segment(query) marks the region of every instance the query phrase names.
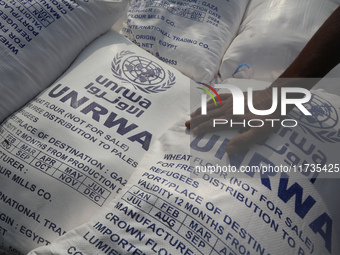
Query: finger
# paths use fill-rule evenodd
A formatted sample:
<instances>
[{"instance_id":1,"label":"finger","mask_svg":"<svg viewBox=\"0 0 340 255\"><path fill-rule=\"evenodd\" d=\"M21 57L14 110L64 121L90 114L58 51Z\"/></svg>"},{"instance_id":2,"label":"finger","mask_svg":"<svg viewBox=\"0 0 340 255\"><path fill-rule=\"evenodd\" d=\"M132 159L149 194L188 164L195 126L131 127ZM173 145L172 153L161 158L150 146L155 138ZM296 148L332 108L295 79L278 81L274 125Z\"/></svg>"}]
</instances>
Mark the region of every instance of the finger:
<instances>
[{"instance_id":1,"label":"finger","mask_svg":"<svg viewBox=\"0 0 340 255\"><path fill-rule=\"evenodd\" d=\"M231 94L225 93L223 94L221 94L219 95L222 102L223 101L229 99L231 96ZM207 104L211 104L215 102L213 101L215 100L211 99L207 102ZM217 102L219 101L219 100L217 96L215 98L216 103Z\"/></svg>"},{"instance_id":2,"label":"finger","mask_svg":"<svg viewBox=\"0 0 340 255\"><path fill-rule=\"evenodd\" d=\"M213 100L212 99L207 102L207 111L211 111L212 110L215 108L220 108L222 106L217 97L215 97L215 101ZM192 118L197 116L200 115L201 115L202 108L200 107L197 109L190 115ZM225 100L229 99L231 96L231 94L221 94L220 96L222 103ZM216 100L216 105L215 103Z\"/></svg>"},{"instance_id":3,"label":"finger","mask_svg":"<svg viewBox=\"0 0 340 255\"><path fill-rule=\"evenodd\" d=\"M193 117L190 121L190 128L192 129L203 123L207 121L211 121L216 118L226 119L230 116L231 112L230 110L222 108L219 108L215 109L208 111L206 115L200 115Z\"/></svg>"},{"instance_id":4,"label":"finger","mask_svg":"<svg viewBox=\"0 0 340 255\"><path fill-rule=\"evenodd\" d=\"M200 115L202 110L201 111L201 107L198 108L190 114L190 117L193 118L199 115Z\"/></svg>"},{"instance_id":5,"label":"finger","mask_svg":"<svg viewBox=\"0 0 340 255\"><path fill-rule=\"evenodd\" d=\"M221 106L218 102L216 106L214 102L211 104L207 104L206 108L207 112L207 113L213 110L220 108ZM197 109L192 113L191 113L190 117L193 118L194 118L198 116L202 115L202 107L200 107Z\"/></svg>"},{"instance_id":6,"label":"finger","mask_svg":"<svg viewBox=\"0 0 340 255\"><path fill-rule=\"evenodd\" d=\"M208 111L215 108L219 108L226 104L228 99L230 99L232 100L231 94L221 94L220 97L221 101L216 97L215 96L215 101L213 100L212 99L207 102L207 109ZM216 101L216 105L215 103Z\"/></svg>"},{"instance_id":7,"label":"finger","mask_svg":"<svg viewBox=\"0 0 340 255\"><path fill-rule=\"evenodd\" d=\"M237 136L230 140L226 147L226 152L227 150L228 155L233 155L238 154L250 147L252 145L256 143L264 140L268 138L272 133L276 129L272 128L252 128L247 131Z\"/></svg>"}]
</instances>

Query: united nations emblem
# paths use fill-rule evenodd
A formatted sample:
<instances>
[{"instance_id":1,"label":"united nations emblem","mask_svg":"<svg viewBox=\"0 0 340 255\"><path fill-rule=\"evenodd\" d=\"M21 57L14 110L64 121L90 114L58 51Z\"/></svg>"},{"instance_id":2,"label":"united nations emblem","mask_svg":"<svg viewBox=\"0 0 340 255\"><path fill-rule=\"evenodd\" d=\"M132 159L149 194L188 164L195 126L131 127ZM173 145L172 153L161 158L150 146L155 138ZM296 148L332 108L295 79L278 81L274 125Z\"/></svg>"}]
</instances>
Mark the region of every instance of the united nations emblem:
<instances>
[{"instance_id":1,"label":"united nations emblem","mask_svg":"<svg viewBox=\"0 0 340 255\"><path fill-rule=\"evenodd\" d=\"M330 103L326 100L315 94L312 94L312 98L309 102L304 104L305 108L313 115L306 116L302 114L299 110L295 109L288 114L298 121L301 127L304 131L309 133L319 140L323 142L340 142L340 130L334 130L339 121L338 114L336 108Z\"/></svg>"},{"instance_id":2,"label":"united nations emblem","mask_svg":"<svg viewBox=\"0 0 340 255\"><path fill-rule=\"evenodd\" d=\"M173 73L168 70L166 71L157 63L145 57L135 55L135 53L130 51L122 51L116 55L113 60L111 69L114 76L122 81L127 82L133 85L135 89L137 89L149 94L152 93L157 93L165 91L170 88L175 84L175 77Z\"/></svg>"}]
</instances>

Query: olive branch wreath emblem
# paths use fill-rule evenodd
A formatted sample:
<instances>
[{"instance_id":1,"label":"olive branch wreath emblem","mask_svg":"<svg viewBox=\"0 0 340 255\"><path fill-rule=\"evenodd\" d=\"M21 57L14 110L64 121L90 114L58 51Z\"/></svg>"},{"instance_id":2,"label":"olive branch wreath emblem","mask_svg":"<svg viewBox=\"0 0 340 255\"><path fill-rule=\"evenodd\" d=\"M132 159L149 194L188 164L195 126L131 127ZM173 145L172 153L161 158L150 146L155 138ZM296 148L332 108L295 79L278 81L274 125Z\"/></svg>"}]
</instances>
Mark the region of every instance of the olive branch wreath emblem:
<instances>
[{"instance_id":1,"label":"olive branch wreath emblem","mask_svg":"<svg viewBox=\"0 0 340 255\"><path fill-rule=\"evenodd\" d=\"M307 124L301 123L300 122L300 126L304 133L308 133L318 140L324 143L335 143L340 142L340 129L337 130L333 128L330 130L325 130L328 128L322 128L322 129L318 131L315 129L319 129L321 128L316 126L313 128L311 128L306 125ZM331 106L331 104L327 101L324 98L323 100L325 105L327 105ZM317 96L314 93L313 97Z\"/></svg>"},{"instance_id":2,"label":"olive branch wreath emblem","mask_svg":"<svg viewBox=\"0 0 340 255\"><path fill-rule=\"evenodd\" d=\"M142 86L138 84L134 83L130 80L123 77L122 70L122 64L123 59L125 56L135 54L134 52L126 50L125 50L116 54L116 55L113 59L111 66L111 68L113 76L123 81L124 82L132 84L135 89L138 89L148 94L155 93L163 92L171 88L176 82L175 83L176 78L174 74L168 70L168 80L160 85L156 85Z\"/></svg>"},{"instance_id":3,"label":"olive branch wreath emblem","mask_svg":"<svg viewBox=\"0 0 340 255\"><path fill-rule=\"evenodd\" d=\"M302 124L301 123L301 127L305 133L309 133L310 134L317 139L322 142L327 143L335 143L340 142L340 129L336 131L337 130L327 131L325 130L315 131Z\"/></svg>"}]
</instances>

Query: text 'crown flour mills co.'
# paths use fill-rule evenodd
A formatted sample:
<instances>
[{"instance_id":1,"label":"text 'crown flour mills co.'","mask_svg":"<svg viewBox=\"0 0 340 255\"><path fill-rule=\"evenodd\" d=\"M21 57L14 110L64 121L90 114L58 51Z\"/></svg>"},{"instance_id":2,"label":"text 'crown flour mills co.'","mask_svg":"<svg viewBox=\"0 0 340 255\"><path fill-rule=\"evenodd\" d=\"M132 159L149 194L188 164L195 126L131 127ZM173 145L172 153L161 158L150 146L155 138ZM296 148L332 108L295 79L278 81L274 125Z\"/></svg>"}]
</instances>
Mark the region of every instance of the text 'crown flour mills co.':
<instances>
[{"instance_id":1,"label":"text 'crown flour mills co.'","mask_svg":"<svg viewBox=\"0 0 340 255\"><path fill-rule=\"evenodd\" d=\"M21 107L54 81L64 72L81 50L95 38L108 30L121 16L128 1L122 0L109 1L93 0L69 1L56 0L50 1L0 0L0 87L1 91L0 98L0 122L11 113Z\"/></svg>"}]
</instances>

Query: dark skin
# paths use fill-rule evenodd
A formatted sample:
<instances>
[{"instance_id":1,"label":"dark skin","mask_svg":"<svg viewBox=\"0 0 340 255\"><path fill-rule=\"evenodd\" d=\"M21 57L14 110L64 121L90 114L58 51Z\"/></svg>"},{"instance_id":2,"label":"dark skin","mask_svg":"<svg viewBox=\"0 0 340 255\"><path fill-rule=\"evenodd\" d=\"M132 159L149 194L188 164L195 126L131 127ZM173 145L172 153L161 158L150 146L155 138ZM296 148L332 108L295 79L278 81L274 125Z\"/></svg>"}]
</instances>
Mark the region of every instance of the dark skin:
<instances>
[{"instance_id":1,"label":"dark skin","mask_svg":"<svg viewBox=\"0 0 340 255\"><path fill-rule=\"evenodd\" d=\"M277 80L272 83L270 87L264 90L253 92L253 104L255 109L261 110L265 110L270 108L272 104L272 88L277 87L279 92L281 87L301 87L309 90L323 77L338 64L340 63L340 8L339 6L317 31L294 61ZM272 127L272 123L264 121L266 119L281 119L286 116L281 116L281 109L278 107L274 113L268 116L261 116L255 115L248 110L247 104L246 100L247 96L245 91L245 115L232 115L232 99L231 94L220 94L223 104L224 105L217 108L213 101L209 101L207 107L207 115L201 115L201 110L200 108L191 114L191 119L185 123L186 127L192 129L195 135L203 134L212 131L231 129L230 127L226 128L225 125L218 125L213 130L213 119L234 119L232 121L256 119L261 119L266 124L262 127L250 128L241 134L234 137L226 146L226 150L229 155L237 154L248 148L253 144L263 141L279 128L279 124ZM302 95L292 94L289 98L298 98ZM286 109L289 111L293 107ZM279 95L279 103L280 101L280 92ZM313 79L305 79L307 78L315 78Z\"/></svg>"}]
</instances>

